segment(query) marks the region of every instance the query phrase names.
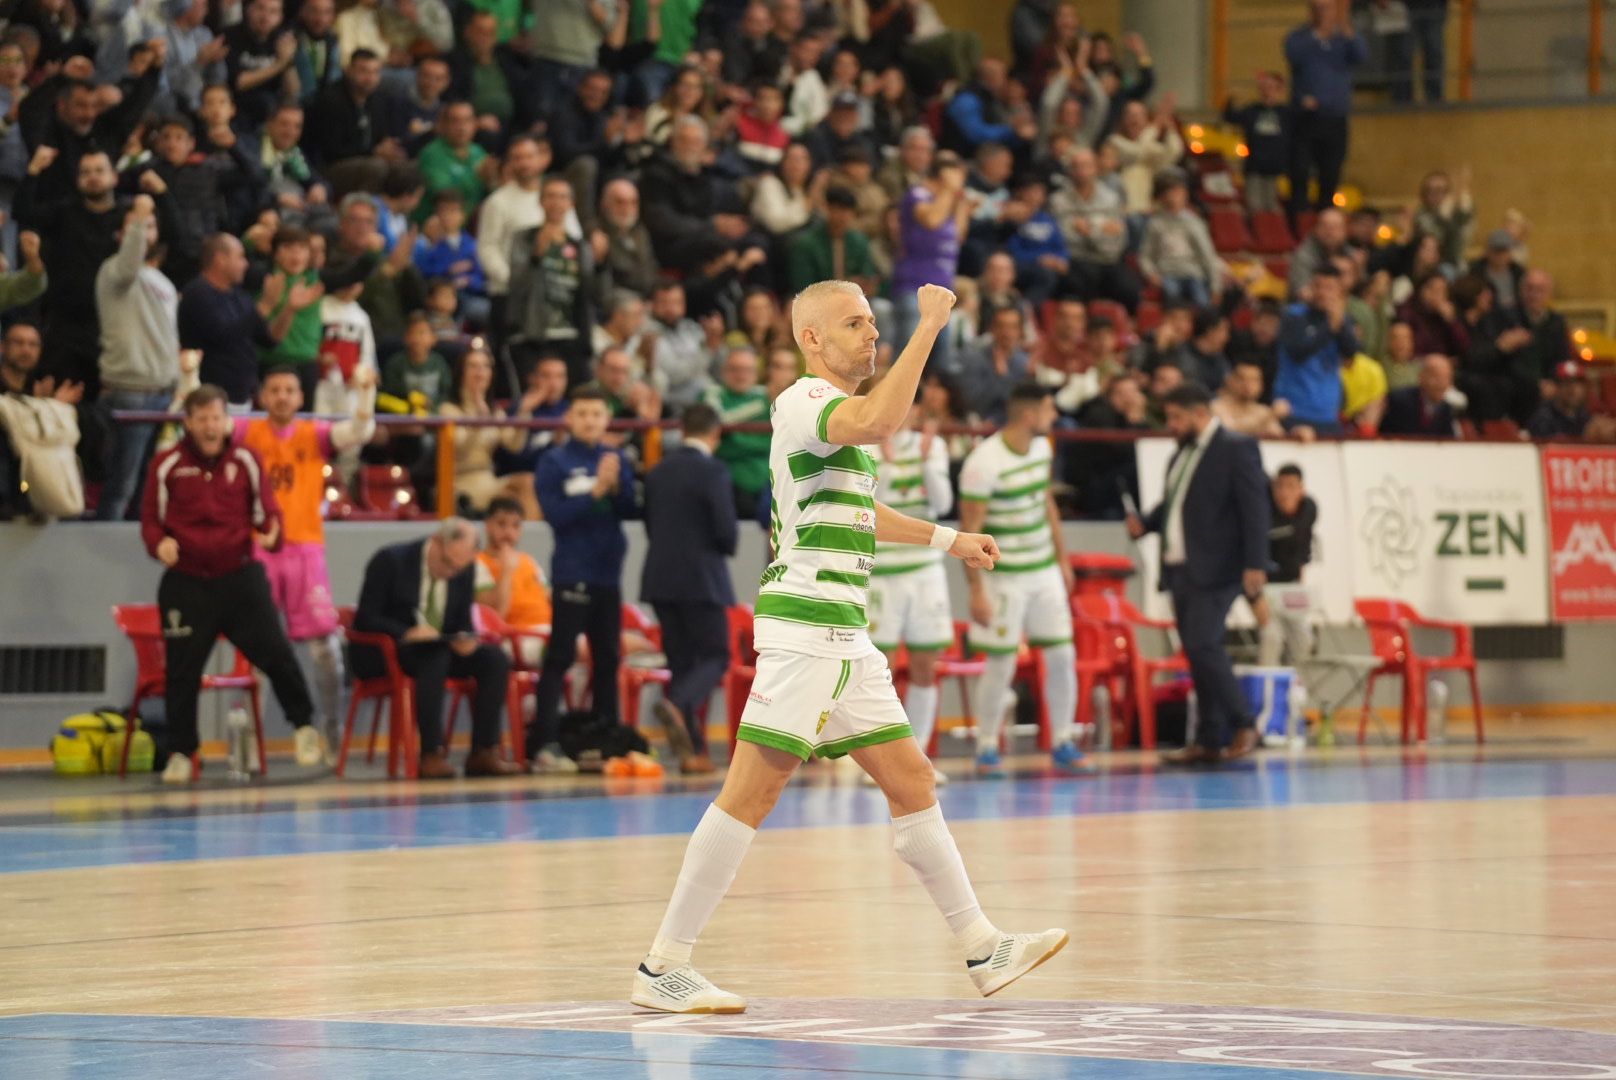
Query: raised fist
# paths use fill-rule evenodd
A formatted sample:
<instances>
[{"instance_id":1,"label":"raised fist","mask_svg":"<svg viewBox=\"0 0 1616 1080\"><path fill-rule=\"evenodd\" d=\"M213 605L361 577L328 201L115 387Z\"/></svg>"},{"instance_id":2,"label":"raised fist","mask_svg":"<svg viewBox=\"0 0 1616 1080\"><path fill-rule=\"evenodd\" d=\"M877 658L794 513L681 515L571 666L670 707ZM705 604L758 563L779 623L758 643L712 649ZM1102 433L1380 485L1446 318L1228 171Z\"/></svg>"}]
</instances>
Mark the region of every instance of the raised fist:
<instances>
[{"instance_id":1,"label":"raised fist","mask_svg":"<svg viewBox=\"0 0 1616 1080\"><path fill-rule=\"evenodd\" d=\"M920 287L917 293L920 323L935 330L940 330L947 325L957 298L953 292L944 286L928 284Z\"/></svg>"}]
</instances>

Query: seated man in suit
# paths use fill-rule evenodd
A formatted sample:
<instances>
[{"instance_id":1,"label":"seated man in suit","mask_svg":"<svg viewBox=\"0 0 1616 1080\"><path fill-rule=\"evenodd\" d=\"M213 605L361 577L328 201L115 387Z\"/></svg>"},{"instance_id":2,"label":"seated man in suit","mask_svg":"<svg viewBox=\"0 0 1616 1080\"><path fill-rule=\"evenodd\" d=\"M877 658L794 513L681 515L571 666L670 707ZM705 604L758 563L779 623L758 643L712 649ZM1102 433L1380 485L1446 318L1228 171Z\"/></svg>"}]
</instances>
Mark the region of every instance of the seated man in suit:
<instances>
[{"instance_id":1,"label":"seated man in suit","mask_svg":"<svg viewBox=\"0 0 1616 1080\"><path fill-rule=\"evenodd\" d=\"M474 587L473 568L478 552L476 529L462 518L447 518L426 542L411 541L382 548L368 561L354 624L357 630L387 634L395 639L401 668L413 678L416 718L421 740L419 774L422 779L452 778L455 774L443 742L443 704L447 678L472 678L477 684L472 706L472 739L465 765L466 777L508 775L522 770L499 757L501 713L505 707L509 660L498 647L481 643L474 631L471 614ZM381 657L372 648L354 647L352 657L353 670L361 679L385 675Z\"/></svg>"},{"instance_id":2,"label":"seated man in suit","mask_svg":"<svg viewBox=\"0 0 1616 1080\"><path fill-rule=\"evenodd\" d=\"M1453 387L1453 363L1448 357L1432 353L1422 360L1418 385L1394 391L1387 396L1385 412L1379 427L1379 434L1417 436L1434 439L1450 439L1455 437L1456 421L1454 410L1447 398Z\"/></svg>"},{"instance_id":3,"label":"seated man in suit","mask_svg":"<svg viewBox=\"0 0 1616 1080\"><path fill-rule=\"evenodd\" d=\"M729 664L728 607L736 602L727 561L736 551L738 525L729 469L714 456L721 434L719 414L709 404L697 403L686 407L682 419L683 443L651 471L646 479L644 515L649 544L639 596L655 608L671 676L664 698L653 707L685 774L707 774L716 770L708 754L701 711Z\"/></svg>"}]
</instances>

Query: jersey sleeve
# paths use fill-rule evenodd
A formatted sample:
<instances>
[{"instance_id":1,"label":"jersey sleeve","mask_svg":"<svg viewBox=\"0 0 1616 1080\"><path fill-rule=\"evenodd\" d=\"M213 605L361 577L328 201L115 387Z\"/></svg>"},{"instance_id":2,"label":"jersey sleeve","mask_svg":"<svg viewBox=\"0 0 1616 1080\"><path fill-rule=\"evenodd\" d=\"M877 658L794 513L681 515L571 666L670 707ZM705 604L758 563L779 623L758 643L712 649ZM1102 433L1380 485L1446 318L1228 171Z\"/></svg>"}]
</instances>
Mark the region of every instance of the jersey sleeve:
<instances>
[{"instance_id":1,"label":"jersey sleeve","mask_svg":"<svg viewBox=\"0 0 1616 1080\"><path fill-rule=\"evenodd\" d=\"M985 451L986 443L970 454L964 463L959 480L959 498L961 502L985 502L990 499L997 476L990 457Z\"/></svg>"},{"instance_id":2,"label":"jersey sleeve","mask_svg":"<svg viewBox=\"0 0 1616 1080\"><path fill-rule=\"evenodd\" d=\"M776 431L784 434L790 442L820 456L826 456L835 451L839 445L828 441L828 423L835 410L846 402L848 396L824 380L812 380L812 383L801 383L780 397L773 421Z\"/></svg>"}]
</instances>

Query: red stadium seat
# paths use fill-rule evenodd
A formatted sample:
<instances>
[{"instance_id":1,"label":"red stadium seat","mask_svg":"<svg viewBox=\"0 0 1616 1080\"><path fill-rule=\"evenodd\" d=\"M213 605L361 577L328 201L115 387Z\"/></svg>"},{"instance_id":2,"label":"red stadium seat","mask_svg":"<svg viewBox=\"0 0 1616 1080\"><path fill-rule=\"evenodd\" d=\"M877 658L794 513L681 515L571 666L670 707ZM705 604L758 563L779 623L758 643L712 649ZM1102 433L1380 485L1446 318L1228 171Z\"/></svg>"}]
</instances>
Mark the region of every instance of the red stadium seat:
<instances>
[{"instance_id":1,"label":"red stadium seat","mask_svg":"<svg viewBox=\"0 0 1616 1080\"><path fill-rule=\"evenodd\" d=\"M134 694L126 712L131 731L138 718L140 704L148 698L161 698L166 692L166 652L158 607L154 604L125 604L113 606L112 613L116 626L129 640L134 650L137 667ZM247 693L257 743L260 775L267 775L267 755L263 728L260 689L251 665L239 650L235 650L234 662L230 672L218 675L206 674L201 679L201 691L238 690ZM120 758L119 775L126 777L130 746L134 740L126 736Z\"/></svg>"},{"instance_id":2,"label":"red stadium seat","mask_svg":"<svg viewBox=\"0 0 1616 1080\"><path fill-rule=\"evenodd\" d=\"M1082 617L1107 629L1112 636L1104 650L1113 656L1127 693L1127 701L1132 723L1137 725L1139 743L1145 749L1155 749L1156 743L1154 684L1157 676L1163 674L1183 675L1188 673L1188 665L1183 653L1175 644L1173 653L1165 657L1146 657L1142 651L1138 631L1146 629L1168 632L1176 628L1172 620L1157 620L1148 618L1123 597L1112 594L1087 594L1073 597L1074 611Z\"/></svg>"},{"instance_id":3,"label":"red stadium seat","mask_svg":"<svg viewBox=\"0 0 1616 1080\"><path fill-rule=\"evenodd\" d=\"M1116 329L1120 345L1131 345L1135 339L1133 321L1124 305L1115 301L1098 299L1089 302L1087 306L1089 321L1102 317L1109 319Z\"/></svg>"},{"instance_id":4,"label":"red stadium seat","mask_svg":"<svg viewBox=\"0 0 1616 1080\"><path fill-rule=\"evenodd\" d=\"M1250 249L1254 241L1248 230L1244 214L1237 208L1213 207L1208 212L1207 219L1213 244L1218 253L1227 255L1239 253Z\"/></svg>"},{"instance_id":5,"label":"red stadium seat","mask_svg":"<svg viewBox=\"0 0 1616 1080\"><path fill-rule=\"evenodd\" d=\"M1256 212L1251 215L1252 252L1262 255L1289 255L1297 245L1283 214L1275 212Z\"/></svg>"},{"instance_id":6,"label":"red stadium seat","mask_svg":"<svg viewBox=\"0 0 1616 1080\"><path fill-rule=\"evenodd\" d=\"M623 722L632 727L638 727L641 698L645 685L656 684L665 687L671 680L671 672L667 667L647 668L625 663L620 664L619 683ZM624 634L631 632L637 633L649 639L657 650L662 650L662 628L632 604L624 603L622 607L621 621Z\"/></svg>"},{"instance_id":7,"label":"red stadium seat","mask_svg":"<svg viewBox=\"0 0 1616 1080\"><path fill-rule=\"evenodd\" d=\"M1318 213L1312 210L1308 210L1300 213L1297 217L1294 233L1298 237L1305 237L1311 234L1317 221Z\"/></svg>"},{"instance_id":8,"label":"red stadium seat","mask_svg":"<svg viewBox=\"0 0 1616 1080\"><path fill-rule=\"evenodd\" d=\"M735 743L746 700L756 675L757 654L753 642L753 611L748 605L734 605L728 608L730 643L730 664L723 681L728 727L732 752Z\"/></svg>"},{"instance_id":9,"label":"red stadium seat","mask_svg":"<svg viewBox=\"0 0 1616 1080\"><path fill-rule=\"evenodd\" d=\"M1477 744L1484 742L1483 712L1470 627L1466 624L1422 618L1411 605L1393 599L1358 599L1354 608L1366 624L1374 654L1382 664L1368 675L1358 734L1359 745L1365 741L1375 682L1382 676L1399 677L1403 680L1401 707L1401 742L1408 745L1412 726L1420 743L1427 738L1426 684L1432 671L1463 670L1468 677L1474 712ZM1442 630L1453 636L1453 650L1444 656L1422 656L1414 652L1413 631L1418 628Z\"/></svg>"},{"instance_id":10,"label":"red stadium seat","mask_svg":"<svg viewBox=\"0 0 1616 1080\"><path fill-rule=\"evenodd\" d=\"M411 519L421 515L419 500L405 469L397 465L362 465L356 482L358 506L364 511L397 519Z\"/></svg>"}]
</instances>

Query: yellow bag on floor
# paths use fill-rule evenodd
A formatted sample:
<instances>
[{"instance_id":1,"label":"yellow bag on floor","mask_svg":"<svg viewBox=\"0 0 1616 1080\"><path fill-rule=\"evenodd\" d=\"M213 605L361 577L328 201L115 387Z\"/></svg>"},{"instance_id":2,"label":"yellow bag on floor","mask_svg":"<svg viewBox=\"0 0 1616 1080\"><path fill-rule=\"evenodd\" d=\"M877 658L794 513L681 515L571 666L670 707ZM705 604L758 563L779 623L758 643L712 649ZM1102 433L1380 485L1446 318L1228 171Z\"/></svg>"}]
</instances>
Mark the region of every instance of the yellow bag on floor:
<instances>
[{"instance_id":1,"label":"yellow bag on floor","mask_svg":"<svg viewBox=\"0 0 1616 1080\"><path fill-rule=\"evenodd\" d=\"M65 719L50 746L55 771L60 775L97 775L103 772L117 772L128 725L123 715L110 708L75 715ZM150 771L154 765L155 749L151 736L137 729L134 733L130 751L129 767L131 771Z\"/></svg>"}]
</instances>

